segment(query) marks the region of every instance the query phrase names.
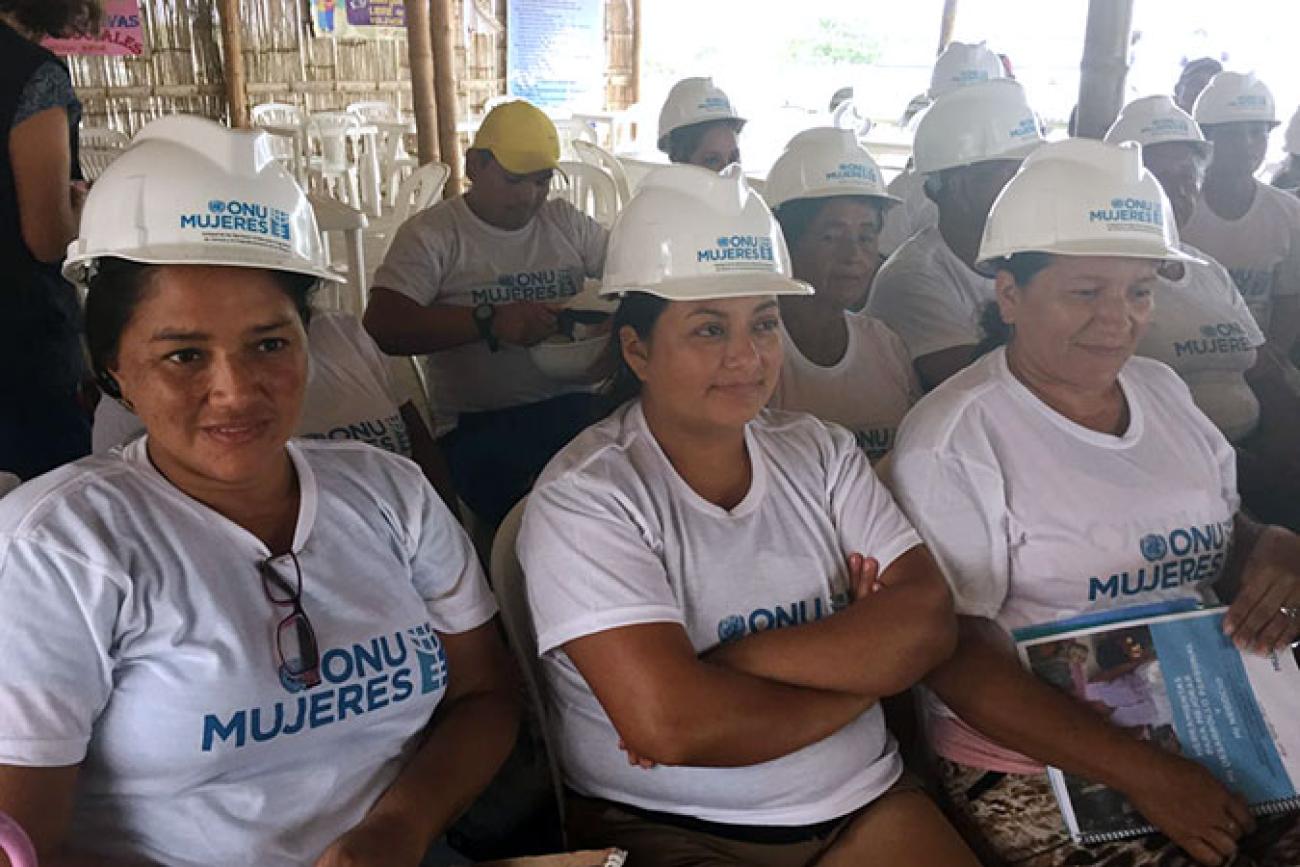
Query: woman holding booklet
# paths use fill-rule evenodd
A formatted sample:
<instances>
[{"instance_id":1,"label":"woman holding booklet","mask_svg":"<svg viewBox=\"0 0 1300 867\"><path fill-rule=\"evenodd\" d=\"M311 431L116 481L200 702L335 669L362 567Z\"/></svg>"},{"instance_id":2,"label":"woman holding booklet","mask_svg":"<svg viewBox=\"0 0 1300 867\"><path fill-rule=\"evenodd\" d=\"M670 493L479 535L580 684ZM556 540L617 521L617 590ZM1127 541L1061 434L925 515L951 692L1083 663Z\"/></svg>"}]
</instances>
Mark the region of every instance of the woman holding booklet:
<instances>
[{"instance_id":1,"label":"woman holding booklet","mask_svg":"<svg viewBox=\"0 0 1300 867\"><path fill-rule=\"evenodd\" d=\"M1300 630L1300 539L1286 530L1258 526L1240 513L1233 450L1218 429L1196 408L1184 383L1165 365L1132 355L1152 313L1152 288L1163 262L1184 260L1165 194L1142 165L1139 148L1076 139L1045 146L1029 157L990 212L980 253L981 267L996 278L997 302L985 318L993 350L921 401L902 426L893 456L893 490L952 583L960 625L959 650L927 679L926 727L950 808L991 861L1019 866L1184 864L1289 865L1300 863L1300 832L1294 819L1253 820L1245 800L1200 765L1133 736L1107 717L1022 669L1007 633L1092 612L1179 599L1232 603L1223 628L1240 647L1257 653L1286 648ZM1116 790L1166 836L1089 847L1070 841L1043 770L1046 764Z\"/></svg>"}]
</instances>

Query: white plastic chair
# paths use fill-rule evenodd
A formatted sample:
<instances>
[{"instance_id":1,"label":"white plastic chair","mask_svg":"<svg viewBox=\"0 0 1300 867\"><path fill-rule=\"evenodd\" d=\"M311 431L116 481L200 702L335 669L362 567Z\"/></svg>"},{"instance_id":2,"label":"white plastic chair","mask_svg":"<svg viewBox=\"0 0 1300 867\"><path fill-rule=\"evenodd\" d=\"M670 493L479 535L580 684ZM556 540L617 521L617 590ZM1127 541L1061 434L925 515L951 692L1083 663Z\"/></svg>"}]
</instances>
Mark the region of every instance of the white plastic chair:
<instances>
[{"instance_id":1,"label":"white plastic chair","mask_svg":"<svg viewBox=\"0 0 1300 867\"><path fill-rule=\"evenodd\" d=\"M357 165L349 148L349 137L357 147L361 121L356 115L346 112L320 112L312 114L308 123L308 136L319 149L319 155L311 158L309 164L311 179L328 188L332 186L337 190L336 197L346 204L359 209L363 206L360 194Z\"/></svg>"},{"instance_id":2,"label":"white plastic chair","mask_svg":"<svg viewBox=\"0 0 1300 867\"><path fill-rule=\"evenodd\" d=\"M378 242L374 249L376 262L382 261L398 228L413 215L432 206L441 200L444 187L451 169L443 163L429 163L417 169L403 181L396 192L394 209L380 220L371 220L368 239Z\"/></svg>"},{"instance_id":3,"label":"white plastic chair","mask_svg":"<svg viewBox=\"0 0 1300 867\"><path fill-rule=\"evenodd\" d=\"M403 120L396 107L385 101L362 101L348 104L347 111L357 116L366 124L376 125L379 129L378 137L380 170L390 207L395 204L398 188L405 174L417 167L418 160L407 152L404 141L408 125Z\"/></svg>"},{"instance_id":4,"label":"white plastic chair","mask_svg":"<svg viewBox=\"0 0 1300 867\"><path fill-rule=\"evenodd\" d=\"M369 279L363 242L363 234L368 224L368 220L365 214L328 196L312 192L308 197L326 248L327 259L330 252L330 233L339 232L345 241L347 297L342 297L334 286L322 286L325 292L334 296L332 307L359 316L364 312L368 298Z\"/></svg>"},{"instance_id":5,"label":"white plastic chair","mask_svg":"<svg viewBox=\"0 0 1300 867\"><path fill-rule=\"evenodd\" d=\"M606 228L611 227L617 214L618 206L618 193L614 180L603 170L595 166L580 162L561 161L558 165L558 170L553 177L550 197L565 199Z\"/></svg>"},{"instance_id":6,"label":"white plastic chair","mask_svg":"<svg viewBox=\"0 0 1300 867\"><path fill-rule=\"evenodd\" d=\"M493 540L489 564L492 586L500 609L501 619L509 645L515 655L545 754L562 820L564 812L564 791L555 740L550 726L545 677L538 651L535 625L527 595L525 576L516 553L516 543L527 500L526 498L513 507L499 527Z\"/></svg>"},{"instance_id":7,"label":"white plastic chair","mask_svg":"<svg viewBox=\"0 0 1300 867\"><path fill-rule=\"evenodd\" d=\"M580 119L571 117L558 119L552 118L556 128L560 143L562 159L572 159L575 155L574 144L580 140L594 144L598 142L596 131L589 125Z\"/></svg>"},{"instance_id":8,"label":"white plastic chair","mask_svg":"<svg viewBox=\"0 0 1300 867\"><path fill-rule=\"evenodd\" d=\"M272 153L302 182L306 175L307 146L304 113L297 105L271 102L254 106L250 112L251 123L271 135Z\"/></svg>"},{"instance_id":9,"label":"white plastic chair","mask_svg":"<svg viewBox=\"0 0 1300 867\"><path fill-rule=\"evenodd\" d=\"M598 145L586 141L576 140L572 143L574 150L580 161L597 167L608 173L614 181L617 194L617 210L621 210L631 198L630 185L626 171L619 159L611 153Z\"/></svg>"}]
</instances>

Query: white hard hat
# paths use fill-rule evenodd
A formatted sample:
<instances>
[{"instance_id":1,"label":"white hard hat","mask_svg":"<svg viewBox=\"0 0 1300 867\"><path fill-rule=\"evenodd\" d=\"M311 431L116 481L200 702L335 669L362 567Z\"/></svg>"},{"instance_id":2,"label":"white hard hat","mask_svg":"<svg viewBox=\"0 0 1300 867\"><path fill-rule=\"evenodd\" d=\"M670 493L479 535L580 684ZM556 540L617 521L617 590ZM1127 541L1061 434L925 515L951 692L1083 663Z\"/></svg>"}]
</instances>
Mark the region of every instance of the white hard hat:
<instances>
[{"instance_id":1,"label":"white hard hat","mask_svg":"<svg viewBox=\"0 0 1300 867\"><path fill-rule=\"evenodd\" d=\"M551 379L565 382L592 383L601 381L605 376L599 361L607 354L610 335L605 334L595 337L573 340L557 335L534 345L528 350L534 365Z\"/></svg>"},{"instance_id":2,"label":"white hard hat","mask_svg":"<svg viewBox=\"0 0 1300 867\"><path fill-rule=\"evenodd\" d=\"M867 150L861 146L852 131L827 127L804 130L792 138L767 175L764 198L774 210L789 200L841 196L867 196L879 199L887 205L901 201L886 191L879 168Z\"/></svg>"},{"instance_id":3,"label":"white hard hat","mask_svg":"<svg viewBox=\"0 0 1300 867\"><path fill-rule=\"evenodd\" d=\"M987 48L985 42L967 43L954 41L948 44L935 62L927 95L932 99L958 88L984 81L1005 78L1005 70L999 56Z\"/></svg>"},{"instance_id":4,"label":"white hard hat","mask_svg":"<svg viewBox=\"0 0 1300 867\"><path fill-rule=\"evenodd\" d=\"M977 264L987 274L996 269L996 261L1017 253L1033 251L1078 256L1103 256L1200 262L1180 251L1178 235L1169 202L1158 181L1142 164L1140 147L1131 143L1115 145L1084 138L1073 138L1043 146L1031 154L994 202L985 226Z\"/></svg>"},{"instance_id":5,"label":"white hard hat","mask_svg":"<svg viewBox=\"0 0 1300 867\"><path fill-rule=\"evenodd\" d=\"M1199 145L1202 150L1208 149L1208 145L1196 121L1167 95L1153 95L1134 100L1123 107L1118 116L1104 137L1104 141L1113 144L1132 141L1144 146L1173 142L1180 142Z\"/></svg>"},{"instance_id":6,"label":"white hard hat","mask_svg":"<svg viewBox=\"0 0 1300 867\"><path fill-rule=\"evenodd\" d=\"M1023 87L1016 81L1003 78L978 83L950 91L939 98L927 109L917 124L913 152L915 169L921 175L992 160L1024 158L1043 142L1038 118L1028 104Z\"/></svg>"},{"instance_id":7,"label":"white hard hat","mask_svg":"<svg viewBox=\"0 0 1300 867\"><path fill-rule=\"evenodd\" d=\"M1268 87L1251 73L1240 73L1225 71L1215 75L1197 98L1193 110L1193 117L1202 125L1236 122L1264 122L1274 125L1278 124L1274 99Z\"/></svg>"},{"instance_id":8,"label":"white hard hat","mask_svg":"<svg viewBox=\"0 0 1300 867\"><path fill-rule=\"evenodd\" d=\"M1286 128L1284 140L1284 149L1287 154L1300 154L1300 107L1296 112L1291 118Z\"/></svg>"},{"instance_id":9,"label":"white hard hat","mask_svg":"<svg viewBox=\"0 0 1300 867\"><path fill-rule=\"evenodd\" d=\"M691 165L673 165L652 172L617 218L609 238L601 295L640 291L671 300L696 300L773 294L812 295L812 285L794 279L786 245L777 221L759 195L748 186L740 166L733 164L719 173Z\"/></svg>"},{"instance_id":10,"label":"white hard hat","mask_svg":"<svg viewBox=\"0 0 1300 867\"><path fill-rule=\"evenodd\" d=\"M693 77L680 80L671 89L660 112L658 130L657 147L667 153L670 133L676 129L708 121L732 120L743 126L745 119L736 114L727 95L708 77Z\"/></svg>"},{"instance_id":11,"label":"white hard hat","mask_svg":"<svg viewBox=\"0 0 1300 867\"><path fill-rule=\"evenodd\" d=\"M138 133L129 148L110 164L92 187L83 209L79 237L70 243L63 273L71 280L85 286L101 257L112 257L148 264L198 264L258 268L296 273L339 282L343 278L329 268L313 211L305 193L273 155L266 133L230 129L208 119L190 115L173 115L153 121Z\"/></svg>"}]
</instances>

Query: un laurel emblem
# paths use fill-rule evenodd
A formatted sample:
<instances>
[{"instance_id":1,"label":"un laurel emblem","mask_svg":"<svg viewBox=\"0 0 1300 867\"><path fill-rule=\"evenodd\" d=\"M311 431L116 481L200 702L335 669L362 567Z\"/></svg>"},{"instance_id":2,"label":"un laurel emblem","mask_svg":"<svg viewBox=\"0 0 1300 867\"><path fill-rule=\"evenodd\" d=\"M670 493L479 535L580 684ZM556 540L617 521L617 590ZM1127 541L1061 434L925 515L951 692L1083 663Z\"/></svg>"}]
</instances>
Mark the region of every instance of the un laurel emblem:
<instances>
[{"instance_id":1,"label":"un laurel emblem","mask_svg":"<svg viewBox=\"0 0 1300 867\"><path fill-rule=\"evenodd\" d=\"M1166 555L1168 551L1168 546L1165 540L1162 536L1155 534L1150 534L1142 538L1140 545L1140 549L1142 554L1146 560L1153 563L1162 560Z\"/></svg>"},{"instance_id":2,"label":"un laurel emblem","mask_svg":"<svg viewBox=\"0 0 1300 867\"><path fill-rule=\"evenodd\" d=\"M746 631L745 619L739 615L729 615L718 622L718 635L721 642L726 642L742 638Z\"/></svg>"}]
</instances>

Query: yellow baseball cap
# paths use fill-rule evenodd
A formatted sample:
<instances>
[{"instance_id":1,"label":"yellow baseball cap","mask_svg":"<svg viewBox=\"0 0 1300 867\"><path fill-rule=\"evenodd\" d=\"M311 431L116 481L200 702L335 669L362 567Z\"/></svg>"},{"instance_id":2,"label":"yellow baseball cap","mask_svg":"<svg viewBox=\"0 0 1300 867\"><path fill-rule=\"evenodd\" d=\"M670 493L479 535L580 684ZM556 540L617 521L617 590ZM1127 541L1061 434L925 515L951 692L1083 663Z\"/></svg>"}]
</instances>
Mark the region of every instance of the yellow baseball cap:
<instances>
[{"instance_id":1,"label":"yellow baseball cap","mask_svg":"<svg viewBox=\"0 0 1300 867\"><path fill-rule=\"evenodd\" d=\"M496 105L484 118L470 148L488 150L502 167L511 174L524 175L556 168L560 158L560 147L555 125L545 113L527 101L517 100Z\"/></svg>"}]
</instances>

